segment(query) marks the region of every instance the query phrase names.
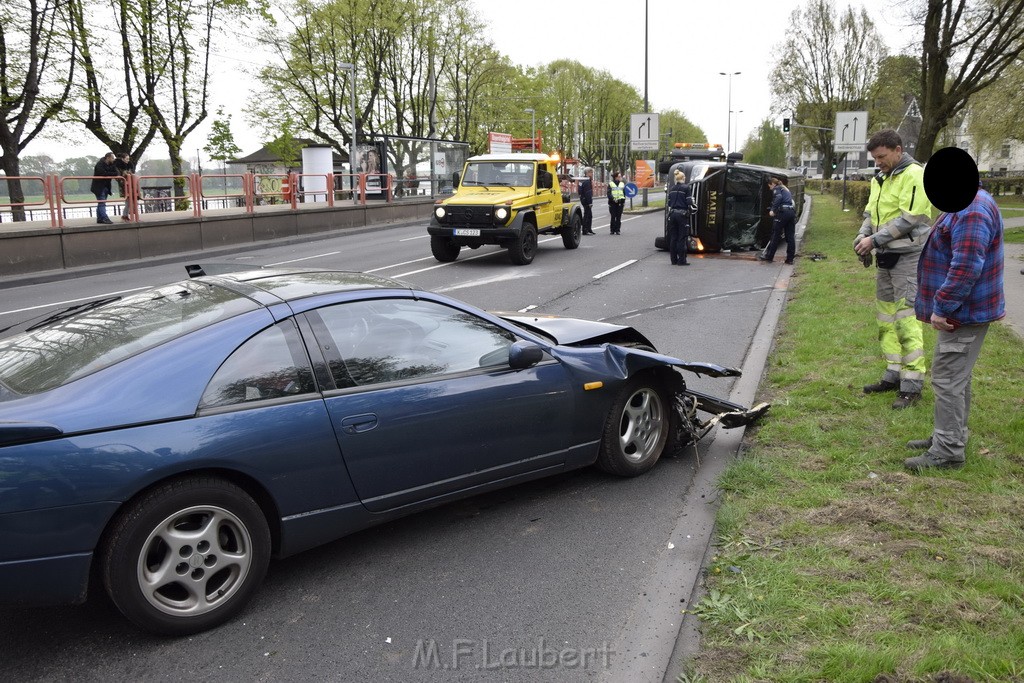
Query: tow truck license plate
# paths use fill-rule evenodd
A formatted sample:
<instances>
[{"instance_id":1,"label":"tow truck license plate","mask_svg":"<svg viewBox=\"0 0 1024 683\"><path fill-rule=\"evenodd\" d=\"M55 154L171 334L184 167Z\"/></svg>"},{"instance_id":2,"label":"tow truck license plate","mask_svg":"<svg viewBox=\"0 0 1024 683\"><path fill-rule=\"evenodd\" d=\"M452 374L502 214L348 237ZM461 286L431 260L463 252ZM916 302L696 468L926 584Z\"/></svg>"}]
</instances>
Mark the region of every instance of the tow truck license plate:
<instances>
[{"instance_id":1,"label":"tow truck license plate","mask_svg":"<svg viewBox=\"0 0 1024 683\"><path fill-rule=\"evenodd\" d=\"M453 230L455 236L480 236L480 229L475 229L457 228Z\"/></svg>"}]
</instances>

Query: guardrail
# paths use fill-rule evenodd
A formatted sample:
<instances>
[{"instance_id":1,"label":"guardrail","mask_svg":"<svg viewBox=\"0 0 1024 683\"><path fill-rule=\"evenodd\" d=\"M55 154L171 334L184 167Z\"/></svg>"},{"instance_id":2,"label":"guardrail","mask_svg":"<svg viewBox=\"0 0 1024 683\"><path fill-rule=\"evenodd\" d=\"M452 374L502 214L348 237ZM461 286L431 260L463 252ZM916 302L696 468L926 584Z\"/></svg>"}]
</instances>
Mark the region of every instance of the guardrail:
<instances>
[{"instance_id":1,"label":"guardrail","mask_svg":"<svg viewBox=\"0 0 1024 683\"><path fill-rule=\"evenodd\" d=\"M72 198L83 193L69 193L64 185L70 181L112 180L112 190L122 189L122 196L109 196L105 201L114 216L120 214L130 222L138 222L144 214L189 211L192 217L201 217L211 201L224 200L225 209L232 198L247 213L252 213L257 205L286 204L295 211L301 205L322 204L332 208L339 199L365 206L368 200L391 203L404 197L415 196L419 193L406 191L413 183L429 182L430 196L451 193L450 181L444 178L407 178L397 182L390 174L299 174L246 174L131 175L125 176L21 176L1 179L26 181L39 184L42 193L32 192L31 197L41 196L39 200L0 203L0 221L11 221L22 211L33 221L38 214L44 214L52 227L64 227L69 213L88 208L88 215L92 216L97 199ZM241 191L216 193L207 190L207 180L241 179ZM171 181L163 185L155 185L154 181ZM396 185L403 189L395 192Z\"/></svg>"}]
</instances>

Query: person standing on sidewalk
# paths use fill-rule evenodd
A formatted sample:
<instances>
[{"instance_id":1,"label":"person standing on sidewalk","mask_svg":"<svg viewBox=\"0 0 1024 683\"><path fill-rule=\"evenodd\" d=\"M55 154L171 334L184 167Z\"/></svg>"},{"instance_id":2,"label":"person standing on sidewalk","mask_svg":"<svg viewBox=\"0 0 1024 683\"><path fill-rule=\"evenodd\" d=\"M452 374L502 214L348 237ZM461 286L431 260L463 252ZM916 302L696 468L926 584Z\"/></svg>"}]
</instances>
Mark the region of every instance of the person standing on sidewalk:
<instances>
[{"instance_id":1,"label":"person standing on sidewalk","mask_svg":"<svg viewBox=\"0 0 1024 683\"><path fill-rule=\"evenodd\" d=\"M593 168L589 167L584 169L584 178L579 182L578 194L583 210L582 234L587 235L593 235L595 234L592 228L593 216L592 212L593 196Z\"/></svg>"},{"instance_id":2,"label":"person standing on sidewalk","mask_svg":"<svg viewBox=\"0 0 1024 683\"><path fill-rule=\"evenodd\" d=\"M691 186L687 184L685 175L682 170L677 169L674 173L675 184L668 191L666 204L669 241L669 251L672 265L688 265L687 256L689 237L689 218L691 195Z\"/></svg>"},{"instance_id":3,"label":"person standing on sidewalk","mask_svg":"<svg viewBox=\"0 0 1024 683\"><path fill-rule=\"evenodd\" d=\"M926 370L921 323L913 316L917 290L917 265L923 245L931 227L933 208L923 188L923 167L902 149L902 138L895 130L887 129L876 133L868 140L867 147L879 170L871 182L870 196L865 211L865 219L854 242L854 249L859 257L866 258L874 251L876 266L876 307L880 346L888 367L880 381L863 387L864 393L899 392L892 409L904 409L920 401Z\"/></svg>"},{"instance_id":4,"label":"person standing on sidewalk","mask_svg":"<svg viewBox=\"0 0 1024 683\"><path fill-rule=\"evenodd\" d=\"M787 243L786 264L792 266L795 255L795 225L796 221L795 206L792 195L781 179L771 175L768 181L769 189L773 192L773 197L769 216L773 218L773 230L768 244L763 251L756 256L758 260L769 263L773 261L779 243L784 239Z\"/></svg>"},{"instance_id":5,"label":"person standing on sidewalk","mask_svg":"<svg viewBox=\"0 0 1024 683\"><path fill-rule=\"evenodd\" d=\"M106 209L106 201L112 191L112 178L119 175L115 162L115 153L107 152L97 163L94 168L94 177L90 185L90 190L97 199L97 224L109 224L113 222L108 216Z\"/></svg>"},{"instance_id":6,"label":"person standing on sidewalk","mask_svg":"<svg viewBox=\"0 0 1024 683\"><path fill-rule=\"evenodd\" d=\"M612 180L608 186L607 193L610 216L610 234L615 235L621 234L621 218L624 210L626 181L622 180L620 172L617 171L612 174Z\"/></svg>"},{"instance_id":7,"label":"person standing on sidewalk","mask_svg":"<svg viewBox=\"0 0 1024 683\"><path fill-rule=\"evenodd\" d=\"M935 396L933 433L929 438L907 442L910 449L926 449L924 454L904 460L905 467L916 472L929 468L958 468L964 465L971 397L972 370L978 357L990 323L1005 317L1005 299L1003 287L1003 223L999 208L989 193L979 187L979 173L974 161L965 150L952 147L940 150L933 155L925 170L924 183L932 202L944 213L939 216L924 246L918 266L919 290L915 305L916 318L937 330L931 380Z\"/></svg>"}]
</instances>

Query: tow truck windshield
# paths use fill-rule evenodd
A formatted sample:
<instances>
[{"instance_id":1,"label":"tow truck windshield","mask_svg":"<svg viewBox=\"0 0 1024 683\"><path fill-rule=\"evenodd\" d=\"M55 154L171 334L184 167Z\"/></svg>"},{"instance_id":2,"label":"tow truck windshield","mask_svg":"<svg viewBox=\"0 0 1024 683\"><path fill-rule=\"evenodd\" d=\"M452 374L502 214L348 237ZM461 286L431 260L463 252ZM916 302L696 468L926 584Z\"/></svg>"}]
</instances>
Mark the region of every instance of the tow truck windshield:
<instances>
[{"instance_id":1,"label":"tow truck windshield","mask_svg":"<svg viewBox=\"0 0 1024 683\"><path fill-rule=\"evenodd\" d=\"M534 184L535 165L530 163L501 161L499 162L471 162L467 164L464 178L460 184L467 186L496 186L529 187Z\"/></svg>"}]
</instances>

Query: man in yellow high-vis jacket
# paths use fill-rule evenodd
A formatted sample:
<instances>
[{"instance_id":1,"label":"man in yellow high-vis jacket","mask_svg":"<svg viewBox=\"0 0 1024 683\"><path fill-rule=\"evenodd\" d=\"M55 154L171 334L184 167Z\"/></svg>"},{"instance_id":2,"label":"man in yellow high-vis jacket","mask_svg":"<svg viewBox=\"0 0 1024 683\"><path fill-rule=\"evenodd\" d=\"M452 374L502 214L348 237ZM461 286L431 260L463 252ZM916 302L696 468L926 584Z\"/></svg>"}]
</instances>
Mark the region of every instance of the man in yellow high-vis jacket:
<instances>
[{"instance_id":1,"label":"man in yellow high-vis jacket","mask_svg":"<svg viewBox=\"0 0 1024 683\"><path fill-rule=\"evenodd\" d=\"M923 183L923 166L903 150L901 136L894 130L888 129L874 133L866 145L880 172L871 180L871 190L864 221L854 242L855 252L864 259L874 252L876 267L876 304L879 341L887 366L881 381L864 387L864 393L898 392L898 397L891 406L895 409L905 409L920 400L926 371L922 324L915 318L914 308L917 291L917 264L936 212L925 194Z\"/></svg>"}]
</instances>

